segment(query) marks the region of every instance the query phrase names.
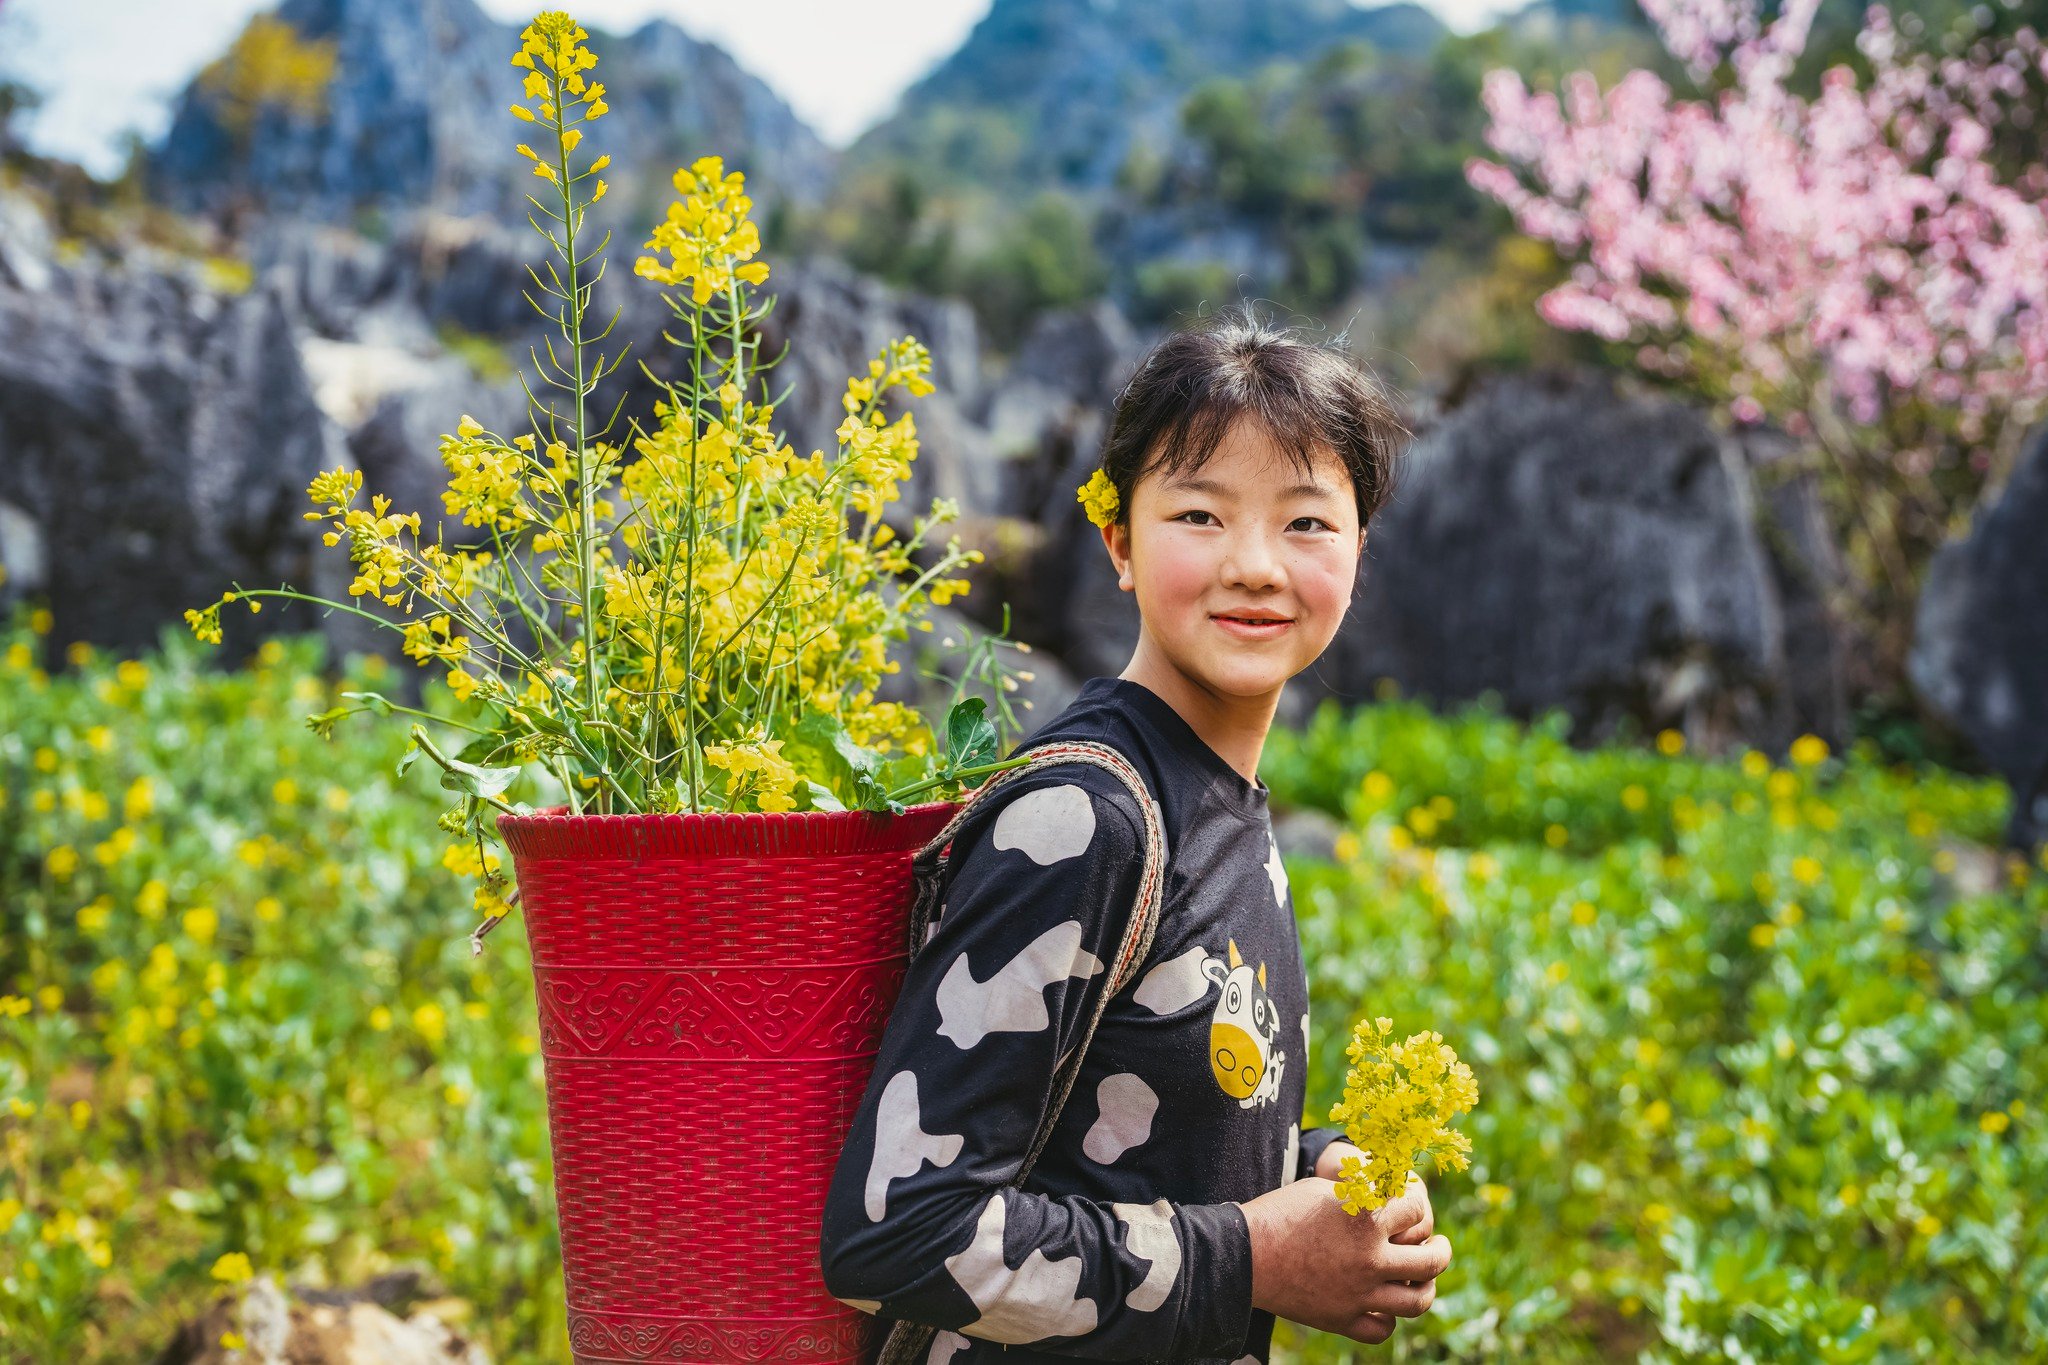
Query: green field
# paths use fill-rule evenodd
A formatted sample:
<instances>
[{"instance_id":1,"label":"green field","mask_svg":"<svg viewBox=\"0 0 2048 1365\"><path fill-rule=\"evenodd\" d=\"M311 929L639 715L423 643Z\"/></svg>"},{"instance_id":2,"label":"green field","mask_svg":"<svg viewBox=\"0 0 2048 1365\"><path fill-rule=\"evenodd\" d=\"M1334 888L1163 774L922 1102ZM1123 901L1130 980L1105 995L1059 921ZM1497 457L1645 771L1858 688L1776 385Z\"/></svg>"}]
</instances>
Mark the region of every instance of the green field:
<instances>
[{"instance_id":1,"label":"green field","mask_svg":"<svg viewBox=\"0 0 2048 1365\"><path fill-rule=\"evenodd\" d=\"M1345 1029L1357 1014L1391 1014L1399 1030L1439 1029L1479 1074L1472 1170L1431 1180L1438 1220L1457 1250L1435 1309L1372 1354L1406 1359L1905 1360L2048 1359L2048 1221L2043 1099L2048 1096L2048 874L1993 850L2008 796L2000 785L1801 748L1798 762L1752 754L1712 762L1652 747L1573 751L1558 721L1524 726L1477 709L1448 719L1392 701L1271 738L1264 771L1279 807L1319 807L1343 823L1335 862L1289 859L1318 1020L1308 1122L1323 1122L1342 1076ZM396 778L405 726L354 722L325 742L302 723L381 668L371 659L330 680L315 639L270 644L245 671L222 673L179 631L142 661L78 654L54 679L34 667L40 644L24 612L0 643L0 1355L15 1362L144 1360L214 1291L218 1258L244 1251L256 1270L349 1285L398 1264L428 1267L501 1362L565 1360L539 1060L523 936L511 925L472 961L470 885L444 863L443 796L424 765ZM1299 1359L1336 1359L1346 1342L1283 1332Z\"/></svg>"}]
</instances>

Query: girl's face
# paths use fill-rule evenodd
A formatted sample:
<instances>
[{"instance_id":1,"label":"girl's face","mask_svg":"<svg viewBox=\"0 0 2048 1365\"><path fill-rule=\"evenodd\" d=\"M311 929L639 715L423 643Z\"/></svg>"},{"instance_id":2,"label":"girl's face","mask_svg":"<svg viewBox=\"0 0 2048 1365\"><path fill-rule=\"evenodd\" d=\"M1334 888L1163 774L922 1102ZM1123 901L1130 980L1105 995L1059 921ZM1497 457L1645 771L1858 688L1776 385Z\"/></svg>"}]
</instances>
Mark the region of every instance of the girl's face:
<instances>
[{"instance_id":1,"label":"girl's face","mask_svg":"<svg viewBox=\"0 0 2048 1365\"><path fill-rule=\"evenodd\" d=\"M1305 477L1256 418L1236 421L1205 465L1167 481L1155 468L1142 475L1131 493L1126 521L1101 528L1123 589L1136 593L1146 642L1193 683L1214 695L1255 699L1269 696L1323 653L1348 610L1364 540L1351 477L1333 450L1317 447L1312 476Z\"/></svg>"}]
</instances>

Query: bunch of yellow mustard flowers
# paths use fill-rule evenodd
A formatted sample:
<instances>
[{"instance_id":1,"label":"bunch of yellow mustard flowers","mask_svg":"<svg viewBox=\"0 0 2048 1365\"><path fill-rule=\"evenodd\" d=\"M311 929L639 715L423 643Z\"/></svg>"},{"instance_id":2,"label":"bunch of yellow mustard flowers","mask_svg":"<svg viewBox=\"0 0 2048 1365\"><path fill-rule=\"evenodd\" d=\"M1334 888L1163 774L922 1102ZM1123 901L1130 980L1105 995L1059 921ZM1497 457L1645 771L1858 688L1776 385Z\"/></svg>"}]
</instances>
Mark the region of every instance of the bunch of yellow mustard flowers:
<instances>
[{"instance_id":1,"label":"bunch of yellow mustard flowers","mask_svg":"<svg viewBox=\"0 0 2048 1365\"><path fill-rule=\"evenodd\" d=\"M913 414L886 415L888 397L931 394L929 351L913 337L891 340L846 387L835 455L798 455L776 432L757 354L766 307L749 294L769 277L743 176L709 155L675 172L676 200L655 227L634 273L660 286L677 323L663 334L690 353L647 424L617 444L587 414L595 384L624 360L594 352L607 334L586 316L608 235L593 249L582 243L585 212L603 196L606 157L585 146L584 128L607 111L584 30L562 11L545 11L526 26L512 64L526 74L514 115L542 134L516 147L550 188L528 198L551 253L531 277L561 340L534 357L542 383L562 396L545 402L530 384L532 431L500 435L466 415L439 448L449 476L443 506L488 542L462 550L421 542L418 513L395 513L381 494L362 507L362 474L344 468L319 474L308 489L329 546L345 544L356 571L348 605L283 590L234 592L186 617L199 638L218 643L221 604L266 595L322 602L402 633L404 655L444 673L454 698L472 708L468 745L450 756L417 724L412 754L430 757L464 798L440 826L474 842L461 864L486 880L477 903L496 913L507 881L484 852L484 808L516 809L500 796L526 763L545 766L577 813L899 808L901 798L1006 768L969 684L993 685L1001 718L1016 683L994 655L995 634L970 643L953 695L972 718L948 717L946 754L917 710L875 695L897 664L886 649L970 586L958 570L983 558L954 537L926 546L959 509L942 497L903 534L882 519L908 479L919 447ZM360 691L346 705L307 719L323 735L350 713L433 715ZM407 619L391 622L369 607L397 608Z\"/></svg>"},{"instance_id":2,"label":"bunch of yellow mustard flowers","mask_svg":"<svg viewBox=\"0 0 2048 1365\"><path fill-rule=\"evenodd\" d=\"M1427 1155L1440 1169L1463 1170L1469 1165L1470 1140L1450 1127L1451 1119L1475 1106L1479 1092L1472 1072L1435 1031L1418 1033L1401 1042L1392 1039L1392 1020L1383 1017L1358 1021L1346 1052L1351 1060L1342 1099L1332 1108L1330 1121L1344 1125L1347 1137L1366 1154L1342 1159L1336 1192L1347 1213L1378 1209L1400 1194L1418 1161Z\"/></svg>"}]
</instances>

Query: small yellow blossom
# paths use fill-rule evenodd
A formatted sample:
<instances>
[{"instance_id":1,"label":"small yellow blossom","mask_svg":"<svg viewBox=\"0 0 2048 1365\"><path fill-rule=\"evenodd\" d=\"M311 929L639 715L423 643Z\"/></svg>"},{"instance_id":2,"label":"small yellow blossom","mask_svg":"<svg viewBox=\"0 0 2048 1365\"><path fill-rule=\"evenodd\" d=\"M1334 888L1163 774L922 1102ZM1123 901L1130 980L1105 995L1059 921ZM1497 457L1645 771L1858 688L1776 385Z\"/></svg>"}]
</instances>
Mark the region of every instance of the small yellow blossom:
<instances>
[{"instance_id":1,"label":"small yellow blossom","mask_svg":"<svg viewBox=\"0 0 2048 1365\"><path fill-rule=\"evenodd\" d=\"M211 1269L212 1278L230 1285L245 1283L253 1277L253 1268L247 1255L241 1252L229 1252L220 1256Z\"/></svg>"},{"instance_id":2,"label":"small yellow blossom","mask_svg":"<svg viewBox=\"0 0 2048 1365\"><path fill-rule=\"evenodd\" d=\"M1114 483L1103 469L1097 468L1083 485L1077 489L1077 500L1081 503L1090 522L1099 527L1106 527L1118 519L1120 508L1120 496Z\"/></svg>"},{"instance_id":3,"label":"small yellow blossom","mask_svg":"<svg viewBox=\"0 0 2048 1365\"><path fill-rule=\"evenodd\" d=\"M1675 757L1685 750L1685 740L1682 733L1674 729L1667 728L1659 732L1656 738L1656 746L1659 752L1668 757Z\"/></svg>"}]
</instances>

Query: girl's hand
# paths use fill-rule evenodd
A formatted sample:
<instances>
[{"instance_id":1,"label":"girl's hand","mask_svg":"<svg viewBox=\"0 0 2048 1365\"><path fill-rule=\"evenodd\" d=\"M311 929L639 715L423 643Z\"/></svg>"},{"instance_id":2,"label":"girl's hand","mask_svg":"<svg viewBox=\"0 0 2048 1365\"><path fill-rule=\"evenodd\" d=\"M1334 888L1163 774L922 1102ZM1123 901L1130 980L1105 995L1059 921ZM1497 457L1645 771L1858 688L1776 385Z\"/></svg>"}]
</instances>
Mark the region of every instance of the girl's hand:
<instances>
[{"instance_id":1,"label":"girl's hand","mask_svg":"<svg viewBox=\"0 0 2048 1365\"><path fill-rule=\"evenodd\" d=\"M1307 1326L1335 1332L1374 1345L1391 1337L1397 1317L1418 1317L1434 1303L1436 1277L1450 1264L1449 1240L1434 1233L1433 1214L1423 1182L1413 1174L1404 1193L1379 1210L1355 1215L1345 1213L1335 1194L1334 1182L1320 1172L1338 1169L1344 1156L1359 1151L1349 1144L1332 1143L1317 1164L1317 1176L1297 1181L1241 1205L1252 1234L1253 1305Z\"/></svg>"}]
</instances>

